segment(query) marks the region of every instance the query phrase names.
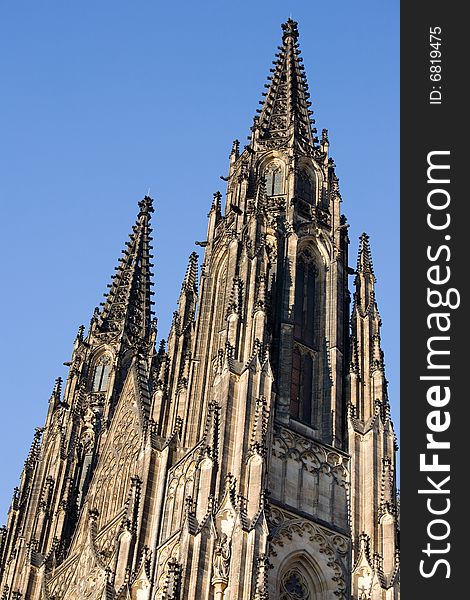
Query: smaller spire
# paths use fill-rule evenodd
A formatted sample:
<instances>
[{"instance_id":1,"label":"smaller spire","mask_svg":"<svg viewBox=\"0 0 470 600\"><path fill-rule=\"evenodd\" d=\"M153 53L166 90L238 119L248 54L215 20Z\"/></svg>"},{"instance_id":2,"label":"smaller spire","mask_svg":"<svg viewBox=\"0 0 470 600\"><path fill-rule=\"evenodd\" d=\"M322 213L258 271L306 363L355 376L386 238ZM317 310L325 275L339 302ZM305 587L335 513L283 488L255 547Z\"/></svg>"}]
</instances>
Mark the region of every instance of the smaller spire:
<instances>
[{"instance_id":1,"label":"smaller spire","mask_svg":"<svg viewBox=\"0 0 470 600\"><path fill-rule=\"evenodd\" d=\"M32 467L38 458L40 449L41 441L42 434L45 429L38 427L35 429L35 433L33 439L25 464L28 467Z\"/></svg>"},{"instance_id":2,"label":"smaller spire","mask_svg":"<svg viewBox=\"0 0 470 600\"><path fill-rule=\"evenodd\" d=\"M54 405L55 405L59 404L61 396L62 387L62 383L63 381L61 377L58 377L55 381L51 396L50 401L53 401Z\"/></svg>"},{"instance_id":3,"label":"smaller spire","mask_svg":"<svg viewBox=\"0 0 470 600\"><path fill-rule=\"evenodd\" d=\"M79 342L82 342L83 340L84 335L85 327L84 325L80 325L78 329L77 335L76 338Z\"/></svg>"},{"instance_id":4,"label":"smaller spire","mask_svg":"<svg viewBox=\"0 0 470 600\"><path fill-rule=\"evenodd\" d=\"M355 287L354 300L354 307L360 310L361 314L365 314L368 310L373 309L377 312L375 300L375 284L376 280L373 269L372 256L369 241L369 237L365 232L360 237L356 272L356 276L354 282Z\"/></svg>"},{"instance_id":5,"label":"smaller spire","mask_svg":"<svg viewBox=\"0 0 470 600\"><path fill-rule=\"evenodd\" d=\"M182 287L186 292L197 291L197 285L198 263L198 255L196 252L192 252L189 258L188 266L186 272L183 282Z\"/></svg>"},{"instance_id":6,"label":"smaller spire","mask_svg":"<svg viewBox=\"0 0 470 600\"><path fill-rule=\"evenodd\" d=\"M109 288L101 313L96 311L92 323L95 333L114 336L125 334L128 343L137 344L150 341L154 331L152 322L153 312L152 307L154 303L150 297L154 295L150 288L153 286L151 269L154 265L150 261L152 257L150 216L154 211L152 198L146 196L138 203L139 209L137 219L122 254L124 255L115 269L117 271Z\"/></svg>"},{"instance_id":7,"label":"smaller spire","mask_svg":"<svg viewBox=\"0 0 470 600\"><path fill-rule=\"evenodd\" d=\"M238 139L235 139L233 142L232 146L231 155L235 157L235 159L238 159L239 155L239 151L240 143Z\"/></svg>"},{"instance_id":8,"label":"smaller spire","mask_svg":"<svg viewBox=\"0 0 470 600\"><path fill-rule=\"evenodd\" d=\"M357 272L374 274L371 253L369 242L369 237L366 233L362 233L360 237L359 250L358 255L357 268Z\"/></svg>"},{"instance_id":9,"label":"smaller spire","mask_svg":"<svg viewBox=\"0 0 470 600\"><path fill-rule=\"evenodd\" d=\"M213 195L212 210L216 210L219 214L221 210L221 201L222 195L220 191L216 191Z\"/></svg>"}]
</instances>

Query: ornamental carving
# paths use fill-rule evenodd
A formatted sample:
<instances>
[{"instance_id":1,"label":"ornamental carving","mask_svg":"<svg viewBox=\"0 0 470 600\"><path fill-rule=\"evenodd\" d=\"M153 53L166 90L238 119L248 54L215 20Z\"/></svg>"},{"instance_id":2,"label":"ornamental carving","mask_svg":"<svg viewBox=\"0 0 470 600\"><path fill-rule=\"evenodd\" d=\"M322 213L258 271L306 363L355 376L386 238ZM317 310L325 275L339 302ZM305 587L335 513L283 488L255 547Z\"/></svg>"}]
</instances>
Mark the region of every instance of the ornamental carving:
<instances>
[{"instance_id":1,"label":"ornamental carving","mask_svg":"<svg viewBox=\"0 0 470 600\"><path fill-rule=\"evenodd\" d=\"M302 572L297 568L292 568L284 576L281 583L281 595L280 600L310 600L312 597L310 593L309 586Z\"/></svg>"},{"instance_id":2,"label":"ornamental carving","mask_svg":"<svg viewBox=\"0 0 470 600\"><path fill-rule=\"evenodd\" d=\"M213 582L222 581L228 582L230 559L231 554L230 545L230 541L225 533L222 533L220 539L216 541L214 550L213 563Z\"/></svg>"},{"instance_id":3,"label":"ornamental carving","mask_svg":"<svg viewBox=\"0 0 470 600\"><path fill-rule=\"evenodd\" d=\"M136 406L131 405L136 403L133 395L129 394L121 405L114 418L115 427L111 432L100 460L93 481L93 488L90 492L92 499L91 504L98 510L99 518L98 528L100 528L108 523L124 506L131 484L131 479L138 471L138 459L141 443L139 420ZM119 486L115 485L119 480Z\"/></svg>"},{"instance_id":4,"label":"ornamental carving","mask_svg":"<svg viewBox=\"0 0 470 600\"><path fill-rule=\"evenodd\" d=\"M325 579L325 584L340 600L344 600L348 597L347 590L347 580L346 573L349 566L347 560L349 549L349 541L347 537L331 531L313 522L298 518L276 507L272 507L269 519L272 540L270 544L270 550L269 555L275 569L280 567L287 553L291 552L293 547L298 546L317 563L320 571ZM291 580L291 586L287 588L294 591L296 582ZM283 600L289 600L293 596L283 595ZM299 596L299 600L303 599L303 596ZM285 594L289 591L284 589ZM297 589L301 590L302 586Z\"/></svg>"},{"instance_id":5,"label":"ornamental carving","mask_svg":"<svg viewBox=\"0 0 470 600\"><path fill-rule=\"evenodd\" d=\"M300 464L302 468L309 472L320 472L329 476L334 476L339 485L343 487L348 487L349 483L349 458L346 456L313 440L304 437L284 428L278 426L275 427L272 452L274 457L287 460L288 458Z\"/></svg>"}]
</instances>

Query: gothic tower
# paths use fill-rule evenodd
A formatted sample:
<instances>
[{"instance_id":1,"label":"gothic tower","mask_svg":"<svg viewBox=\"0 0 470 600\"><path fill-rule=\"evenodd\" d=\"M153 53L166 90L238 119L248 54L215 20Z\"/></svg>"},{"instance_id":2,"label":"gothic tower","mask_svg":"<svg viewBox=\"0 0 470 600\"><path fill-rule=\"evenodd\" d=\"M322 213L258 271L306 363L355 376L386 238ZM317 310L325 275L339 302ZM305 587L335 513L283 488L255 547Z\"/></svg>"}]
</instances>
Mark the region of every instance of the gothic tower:
<instances>
[{"instance_id":1,"label":"gothic tower","mask_svg":"<svg viewBox=\"0 0 470 600\"><path fill-rule=\"evenodd\" d=\"M156 321L152 319L150 221L153 200L146 196L139 204L139 214L101 309L96 309L86 336L82 326L75 340L66 383L56 380L44 427L36 431L1 539L0 575L2 600L229 600L396 599L398 595L397 512L395 481L395 449L380 340L380 321L374 294L375 280L367 235L361 238L357 269L348 268L348 226L340 211L341 198L326 129L318 141L311 116L308 88L298 45L297 23L289 19L283 26L283 37L247 146L241 150L236 140L230 155L224 211L219 191L211 205L200 275L197 254L191 254L168 339L156 352ZM351 328L348 275L356 273Z\"/></svg>"}]
</instances>

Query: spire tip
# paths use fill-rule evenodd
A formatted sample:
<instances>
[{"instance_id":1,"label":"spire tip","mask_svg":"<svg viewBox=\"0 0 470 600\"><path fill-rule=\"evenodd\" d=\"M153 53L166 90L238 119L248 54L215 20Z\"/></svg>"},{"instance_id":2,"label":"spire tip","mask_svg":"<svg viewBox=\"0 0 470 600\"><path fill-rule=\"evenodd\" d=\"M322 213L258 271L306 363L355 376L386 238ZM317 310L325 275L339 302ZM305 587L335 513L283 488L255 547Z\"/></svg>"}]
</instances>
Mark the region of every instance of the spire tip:
<instances>
[{"instance_id":1,"label":"spire tip","mask_svg":"<svg viewBox=\"0 0 470 600\"><path fill-rule=\"evenodd\" d=\"M298 27L298 23L290 17L287 21L281 25L283 32L283 43L288 37L292 37L296 42L299 36Z\"/></svg>"},{"instance_id":2,"label":"spire tip","mask_svg":"<svg viewBox=\"0 0 470 600\"><path fill-rule=\"evenodd\" d=\"M154 212L153 204L153 200L150 196L146 195L138 204L140 211L139 216L146 215L147 215Z\"/></svg>"}]
</instances>

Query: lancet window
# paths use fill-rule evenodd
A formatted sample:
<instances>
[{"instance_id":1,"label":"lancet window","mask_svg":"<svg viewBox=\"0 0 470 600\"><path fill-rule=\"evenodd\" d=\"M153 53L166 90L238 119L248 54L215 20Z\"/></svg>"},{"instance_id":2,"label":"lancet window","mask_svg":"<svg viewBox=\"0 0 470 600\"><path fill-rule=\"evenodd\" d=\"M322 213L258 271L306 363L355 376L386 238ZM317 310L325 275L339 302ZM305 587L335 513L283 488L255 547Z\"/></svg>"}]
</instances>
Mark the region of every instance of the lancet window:
<instances>
[{"instance_id":1,"label":"lancet window","mask_svg":"<svg viewBox=\"0 0 470 600\"><path fill-rule=\"evenodd\" d=\"M279 195L284 193L284 185L282 169L279 164L273 163L268 168L266 174L266 192L268 196L272 196Z\"/></svg>"},{"instance_id":2,"label":"lancet window","mask_svg":"<svg viewBox=\"0 0 470 600\"><path fill-rule=\"evenodd\" d=\"M316 269L313 254L308 248L300 254L296 268L294 311L294 342L292 359L291 386L290 413L292 417L310 424L312 420L312 411L314 360L315 320L315 289Z\"/></svg>"},{"instance_id":3,"label":"lancet window","mask_svg":"<svg viewBox=\"0 0 470 600\"><path fill-rule=\"evenodd\" d=\"M314 343L315 296L315 289L316 269L314 259L310 249L305 249L297 260L295 286L294 313L294 338L303 344L309 347L313 347Z\"/></svg>"}]
</instances>

